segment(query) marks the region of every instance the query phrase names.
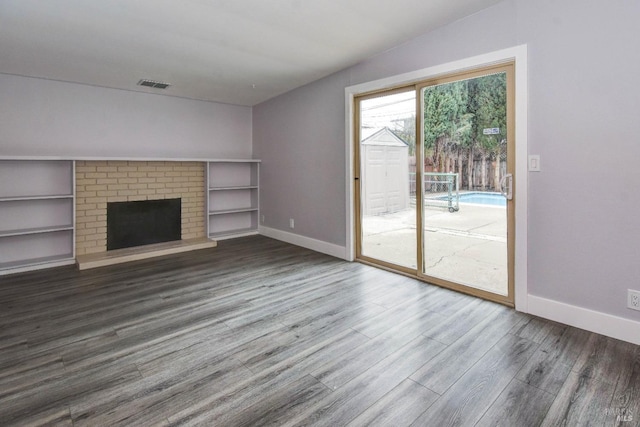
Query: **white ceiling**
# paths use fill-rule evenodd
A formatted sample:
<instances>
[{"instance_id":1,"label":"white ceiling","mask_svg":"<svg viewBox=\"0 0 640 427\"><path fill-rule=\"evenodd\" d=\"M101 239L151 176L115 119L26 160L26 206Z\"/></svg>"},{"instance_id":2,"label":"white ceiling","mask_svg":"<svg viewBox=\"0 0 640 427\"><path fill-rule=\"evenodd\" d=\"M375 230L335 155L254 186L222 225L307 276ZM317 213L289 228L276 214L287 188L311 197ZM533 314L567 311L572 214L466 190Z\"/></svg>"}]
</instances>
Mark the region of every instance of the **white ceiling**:
<instances>
[{"instance_id":1,"label":"white ceiling","mask_svg":"<svg viewBox=\"0 0 640 427\"><path fill-rule=\"evenodd\" d=\"M251 106L345 68L412 38L494 4L498 0L0 0L0 73L36 77L144 92L156 92L173 96ZM172 83L165 91L135 85L143 78Z\"/></svg>"}]
</instances>

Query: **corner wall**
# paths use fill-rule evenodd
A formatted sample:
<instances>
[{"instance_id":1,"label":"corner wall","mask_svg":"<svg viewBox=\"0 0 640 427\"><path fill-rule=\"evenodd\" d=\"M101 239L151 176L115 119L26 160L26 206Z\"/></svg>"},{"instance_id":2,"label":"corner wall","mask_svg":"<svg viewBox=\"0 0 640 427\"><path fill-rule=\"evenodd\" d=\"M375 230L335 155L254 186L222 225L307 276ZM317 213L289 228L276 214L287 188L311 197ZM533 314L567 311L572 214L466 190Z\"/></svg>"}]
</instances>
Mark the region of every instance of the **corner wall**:
<instances>
[{"instance_id":1,"label":"corner wall","mask_svg":"<svg viewBox=\"0 0 640 427\"><path fill-rule=\"evenodd\" d=\"M506 0L498 5L424 35L355 66L254 107L254 155L263 159L265 176L261 190L266 227L337 245L345 246L345 141L344 88L353 85L524 44L528 46L529 103L528 110L528 152L541 155L541 172L529 174L528 213L528 288L538 313L587 329L591 323L580 318L612 317L638 325L640 313L626 308L626 289L640 289L640 230L635 213L640 211L640 199L633 197L634 189L640 188L640 168L636 165L640 154L636 127L640 86L635 83L640 72L640 53L632 45L640 36L635 17L640 16L640 3L561 0ZM287 229L288 217L296 214L296 229ZM640 343L640 328L625 335ZM300 217L310 220L314 224L298 226ZM571 306L573 315L562 317L564 308Z\"/></svg>"}]
</instances>

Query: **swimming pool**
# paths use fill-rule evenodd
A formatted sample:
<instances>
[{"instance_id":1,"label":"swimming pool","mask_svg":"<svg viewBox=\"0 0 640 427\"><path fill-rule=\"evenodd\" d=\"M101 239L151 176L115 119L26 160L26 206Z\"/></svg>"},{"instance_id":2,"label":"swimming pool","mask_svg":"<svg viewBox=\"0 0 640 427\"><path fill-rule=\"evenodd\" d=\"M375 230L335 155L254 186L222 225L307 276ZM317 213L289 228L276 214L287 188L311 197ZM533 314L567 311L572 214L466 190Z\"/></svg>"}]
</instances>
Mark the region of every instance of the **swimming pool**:
<instances>
[{"instance_id":1,"label":"swimming pool","mask_svg":"<svg viewBox=\"0 0 640 427\"><path fill-rule=\"evenodd\" d=\"M482 205L499 206L506 207L506 198L502 194L495 192L470 192L466 193L460 193L459 198L459 203L466 203L471 204ZM440 200L448 200L448 196L440 196L435 199ZM455 204L455 197L453 201Z\"/></svg>"},{"instance_id":2,"label":"swimming pool","mask_svg":"<svg viewBox=\"0 0 640 427\"><path fill-rule=\"evenodd\" d=\"M459 198L460 203L464 203L484 205L501 206L506 207L506 198L502 194L495 192L470 192L468 193L460 193Z\"/></svg>"}]
</instances>

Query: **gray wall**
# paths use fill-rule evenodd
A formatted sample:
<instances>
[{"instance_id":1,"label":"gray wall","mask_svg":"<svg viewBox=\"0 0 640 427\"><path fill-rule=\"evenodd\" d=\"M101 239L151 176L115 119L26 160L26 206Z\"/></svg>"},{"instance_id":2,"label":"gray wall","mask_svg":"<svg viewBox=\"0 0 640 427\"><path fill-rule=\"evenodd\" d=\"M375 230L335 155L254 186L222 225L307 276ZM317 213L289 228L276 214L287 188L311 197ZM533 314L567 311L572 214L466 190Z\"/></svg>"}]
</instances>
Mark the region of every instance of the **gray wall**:
<instances>
[{"instance_id":1,"label":"gray wall","mask_svg":"<svg viewBox=\"0 0 640 427\"><path fill-rule=\"evenodd\" d=\"M346 221L345 214L345 125L344 89L348 84L347 74L342 72L281 96L254 109L254 126L260 130L254 133L254 157L262 160L261 173L261 213L265 218L264 226L292 232L334 244L344 245ZM290 217L295 220L295 230L288 229Z\"/></svg>"},{"instance_id":2,"label":"gray wall","mask_svg":"<svg viewBox=\"0 0 640 427\"><path fill-rule=\"evenodd\" d=\"M351 68L254 107L253 113L254 157L263 159L262 205L266 226L287 231L288 217L296 218L296 233L338 245L345 245L345 137L344 90L347 86L526 43L529 49L529 152L541 155L542 172L529 174L528 286L530 294L639 321L640 313L626 309L626 288L640 289L640 228L637 217L640 210L640 199L635 194L640 187L640 147L637 122L640 115L640 52L636 45L640 37L636 19L640 16L640 2L589 0L510 0L427 34Z\"/></svg>"},{"instance_id":3,"label":"gray wall","mask_svg":"<svg viewBox=\"0 0 640 427\"><path fill-rule=\"evenodd\" d=\"M0 74L0 156L80 156L182 158L251 158L252 145L251 120L251 108L142 93Z\"/></svg>"}]
</instances>

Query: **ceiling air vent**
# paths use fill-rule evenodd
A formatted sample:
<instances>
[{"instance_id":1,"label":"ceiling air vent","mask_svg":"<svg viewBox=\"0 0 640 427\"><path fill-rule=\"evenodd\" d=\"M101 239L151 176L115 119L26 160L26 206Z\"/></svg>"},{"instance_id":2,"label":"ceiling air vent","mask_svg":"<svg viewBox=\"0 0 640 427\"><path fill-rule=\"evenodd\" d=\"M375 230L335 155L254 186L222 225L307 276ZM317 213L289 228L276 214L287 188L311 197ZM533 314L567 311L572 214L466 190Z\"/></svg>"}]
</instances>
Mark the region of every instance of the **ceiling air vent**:
<instances>
[{"instance_id":1,"label":"ceiling air vent","mask_svg":"<svg viewBox=\"0 0 640 427\"><path fill-rule=\"evenodd\" d=\"M171 85L169 83L161 82L145 79L141 79L137 84L137 85L155 88L161 89L165 89Z\"/></svg>"}]
</instances>

